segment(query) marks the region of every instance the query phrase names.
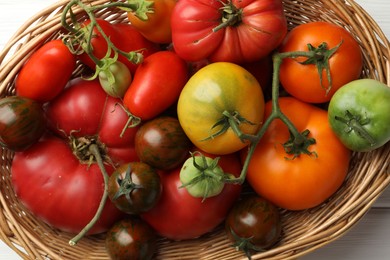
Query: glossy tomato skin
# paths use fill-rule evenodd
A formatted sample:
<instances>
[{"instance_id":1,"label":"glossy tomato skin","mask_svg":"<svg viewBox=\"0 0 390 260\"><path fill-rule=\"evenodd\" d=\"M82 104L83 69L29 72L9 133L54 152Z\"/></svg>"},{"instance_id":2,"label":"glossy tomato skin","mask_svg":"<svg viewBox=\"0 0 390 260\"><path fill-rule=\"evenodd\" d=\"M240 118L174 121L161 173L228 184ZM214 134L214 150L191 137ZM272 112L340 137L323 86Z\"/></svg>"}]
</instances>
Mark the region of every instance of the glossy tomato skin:
<instances>
[{"instance_id":1,"label":"glossy tomato skin","mask_svg":"<svg viewBox=\"0 0 390 260\"><path fill-rule=\"evenodd\" d=\"M98 73L98 78L101 85L105 92L111 96L118 98L122 98L130 85L132 78L131 72L125 64L117 60L108 67L107 70L103 70Z\"/></svg>"},{"instance_id":2,"label":"glossy tomato skin","mask_svg":"<svg viewBox=\"0 0 390 260\"><path fill-rule=\"evenodd\" d=\"M73 154L71 149L65 141L56 137L50 136L42 139L24 151L15 153L11 168L13 188L18 198L34 215L50 225L66 232L77 233L88 224L95 214L102 197L104 188L102 174L96 164L82 164ZM88 233L93 234L104 232L110 228L116 221L123 217L123 213L118 210L108 199L101 216L98 221ZM113 169L108 163L105 167L108 173L111 174Z\"/></svg>"},{"instance_id":3,"label":"glossy tomato skin","mask_svg":"<svg viewBox=\"0 0 390 260\"><path fill-rule=\"evenodd\" d=\"M268 249L276 243L281 237L282 227L281 216L278 208L273 204L267 200L256 195L248 195L237 201L229 212L225 221L225 230L229 240L241 250L243 250L248 255L250 255L252 251L260 251Z\"/></svg>"},{"instance_id":4,"label":"glossy tomato skin","mask_svg":"<svg viewBox=\"0 0 390 260\"><path fill-rule=\"evenodd\" d=\"M61 95L47 105L46 110L49 128L59 135L66 138L70 136L79 137L94 137L97 142L104 144L107 155L111 158L114 163L124 163L138 160L134 147L135 135L138 127L127 128L121 138L121 133L126 124L128 117L126 113L120 105L121 103L120 99L114 98L107 95L103 90L97 79L91 81L80 78L72 79Z\"/></svg>"},{"instance_id":5,"label":"glossy tomato skin","mask_svg":"<svg viewBox=\"0 0 390 260\"><path fill-rule=\"evenodd\" d=\"M59 39L47 42L36 51L34 52L21 69L15 81L15 89L18 96L26 97L42 103L44 103L56 97L63 89L71 77L76 65L76 57L71 53L66 45Z\"/></svg>"},{"instance_id":6,"label":"glossy tomato skin","mask_svg":"<svg viewBox=\"0 0 390 260\"><path fill-rule=\"evenodd\" d=\"M160 49L157 45L147 40L131 25L127 23L121 23L113 24L101 18L96 18L97 22L104 32L110 39L113 44L119 49L125 52L136 51L140 50L140 51L145 58ZM93 52L92 52L98 59L102 59L106 55L108 48L107 42L95 26L93 29L94 36L91 41ZM119 55L118 60L127 66L131 73L133 74L138 66L130 61L123 55ZM89 57L86 53L84 53L78 56L82 62L95 71L96 65ZM90 24L90 20L86 20L81 26L86 27ZM112 52L112 57L115 55Z\"/></svg>"},{"instance_id":7,"label":"glossy tomato skin","mask_svg":"<svg viewBox=\"0 0 390 260\"><path fill-rule=\"evenodd\" d=\"M328 123L326 111L291 97L279 98L281 111L287 116L300 132L306 129L310 131L309 137L315 138L316 144L310 146L309 151L316 153L311 155L303 154L295 158L285 152L283 145L290 137L288 129L279 119L273 121L258 144L250 161L247 174L247 181L259 195L280 207L291 210L301 210L314 207L322 203L338 190L344 180L348 171L351 152L339 140ZM269 101L266 105L266 117L270 115L271 105Z\"/></svg>"},{"instance_id":8,"label":"glossy tomato skin","mask_svg":"<svg viewBox=\"0 0 390 260\"><path fill-rule=\"evenodd\" d=\"M179 122L176 118L169 116L161 116L146 122L142 125L140 127L136 134L135 141L135 149L140 160L160 170L168 170L173 169L181 165L188 156L189 152L192 147L192 144L181 127Z\"/></svg>"},{"instance_id":9,"label":"glossy tomato skin","mask_svg":"<svg viewBox=\"0 0 390 260\"><path fill-rule=\"evenodd\" d=\"M107 252L112 260L125 260L129 259L140 260L147 260L152 258L157 249L157 237L154 230L146 223L140 219L133 217L121 220L114 224L106 234L105 245Z\"/></svg>"},{"instance_id":10,"label":"glossy tomato skin","mask_svg":"<svg viewBox=\"0 0 390 260\"><path fill-rule=\"evenodd\" d=\"M278 0L267 0L263 1L249 0L245 1L235 0L230 1L234 13L238 13L238 21L228 26L221 28L217 31L213 31L228 14L224 14L220 9L225 5L229 6L229 1L185 0L179 0L175 7L172 16L172 39L175 50L183 59L191 61L196 61L208 58L213 62L224 61L237 63L250 62L257 60L267 55L281 43L287 31L287 24L283 9L282 1Z\"/></svg>"},{"instance_id":11,"label":"glossy tomato skin","mask_svg":"<svg viewBox=\"0 0 390 260\"><path fill-rule=\"evenodd\" d=\"M128 12L128 17L129 21L144 37L152 42L158 43L165 44L171 43L172 39L171 30L171 18L173 10L177 0L154 0L152 8L153 8L153 13L148 13L146 22L140 19L132 12Z\"/></svg>"},{"instance_id":12,"label":"glossy tomato skin","mask_svg":"<svg viewBox=\"0 0 390 260\"><path fill-rule=\"evenodd\" d=\"M253 134L258 130L262 123L264 110L264 98L262 90L256 78L246 70L236 64L224 62L218 62L207 65L194 74L187 82L180 95L177 106L178 118L183 129L193 144L203 151L214 154L227 154L235 152L246 146L249 142L242 142L230 126L224 133L213 138L208 138L213 134L218 132L223 126L212 127L225 116L222 115L224 111L231 113L236 112L251 123L242 122L238 127L242 132L248 134Z\"/></svg>"},{"instance_id":13,"label":"glossy tomato skin","mask_svg":"<svg viewBox=\"0 0 390 260\"><path fill-rule=\"evenodd\" d=\"M226 185L219 195L207 199L202 202L203 198L196 198L190 195L185 188L180 188L182 184L179 177L180 173L180 167L168 172L160 172L163 186L162 197L155 207L140 216L155 229L158 234L173 240L184 240L198 237L212 230L218 225L223 222L229 210L233 204L238 198L242 189L241 185L236 185L232 184ZM225 172L233 174L237 177L241 171L241 164L237 154L231 154L220 157L220 165ZM212 157L212 155L202 152L206 155Z\"/></svg>"},{"instance_id":14,"label":"glossy tomato skin","mask_svg":"<svg viewBox=\"0 0 390 260\"><path fill-rule=\"evenodd\" d=\"M159 174L157 172L154 168L147 164L142 162L131 162L122 165L115 170L109 179L108 186L108 196L118 209L129 214L138 214L150 210L157 203L161 196L162 187ZM120 195L118 197L118 191Z\"/></svg>"},{"instance_id":15,"label":"glossy tomato skin","mask_svg":"<svg viewBox=\"0 0 390 260\"><path fill-rule=\"evenodd\" d=\"M333 54L329 60L330 73L332 78L332 85L328 93L326 92L329 85L325 71L323 71L323 87L321 83L316 65L304 65L300 63L306 59L302 57L284 59L280 68L280 81L285 90L293 96L303 101L311 103L323 103L329 101L335 92L343 85L358 78L361 74L363 61L362 52L358 43L347 30L341 27L327 22L310 22L312 23L303 24L296 27L289 32L280 47L278 52L304 51L308 51L307 43L317 47L324 42L326 42L330 50L342 42L338 50Z\"/></svg>"},{"instance_id":16,"label":"glossy tomato skin","mask_svg":"<svg viewBox=\"0 0 390 260\"><path fill-rule=\"evenodd\" d=\"M159 51L147 57L137 69L134 75L132 83L126 92L123 101L124 104L131 114L144 120L149 120L157 116L174 104L179 96L181 91L188 79L188 68L186 62L173 52L169 51Z\"/></svg>"},{"instance_id":17,"label":"glossy tomato skin","mask_svg":"<svg viewBox=\"0 0 390 260\"><path fill-rule=\"evenodd\" d=\"M28 98L16 96L10 96L0 99L0 145L14 151L19 151L25 149L37 141L42 136L46 129L46 122L43 110L42 105Z\"/></svg>"},{"instance_id":18,"label":"glossy tomato skin","mask_svg":"<svg viewBox=\"0 0 390 260\"><path fill-rule=\"evenodd\" d=\"M390 139L390 88L385 84L373 79L359 79L350 82L340 88L333 96L328 107L328 118L331 126L335 133L346 146L353 151L364 152L370 151L378 148L387 143ZM362 127L362 132L356 126Z\"/></svg>"}]
</instances>

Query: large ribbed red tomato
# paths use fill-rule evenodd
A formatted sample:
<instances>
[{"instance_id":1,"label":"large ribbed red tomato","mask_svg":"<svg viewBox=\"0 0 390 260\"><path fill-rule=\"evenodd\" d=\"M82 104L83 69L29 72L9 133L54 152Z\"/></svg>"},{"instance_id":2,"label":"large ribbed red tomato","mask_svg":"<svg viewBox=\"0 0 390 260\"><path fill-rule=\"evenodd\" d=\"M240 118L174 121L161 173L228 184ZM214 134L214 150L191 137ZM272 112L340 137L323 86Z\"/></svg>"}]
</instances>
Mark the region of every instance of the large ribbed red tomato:
<instances>
[{"instance_id":1,"label":"large ribbed red tomato","mask_svg":"<svg viewBox=\"0 0 390 260\"><path fill-rule=\"evenodd\" d=\"M281 0L179 0L173 11L171 24L172 26L172 40L174 48L178 55L186 60L193 61L198 61L208 58L212 61L225 61L239 63L255 61L267 55L279 45L283 39L287 31L287 24Z\"/></svg>"}]
</instances>

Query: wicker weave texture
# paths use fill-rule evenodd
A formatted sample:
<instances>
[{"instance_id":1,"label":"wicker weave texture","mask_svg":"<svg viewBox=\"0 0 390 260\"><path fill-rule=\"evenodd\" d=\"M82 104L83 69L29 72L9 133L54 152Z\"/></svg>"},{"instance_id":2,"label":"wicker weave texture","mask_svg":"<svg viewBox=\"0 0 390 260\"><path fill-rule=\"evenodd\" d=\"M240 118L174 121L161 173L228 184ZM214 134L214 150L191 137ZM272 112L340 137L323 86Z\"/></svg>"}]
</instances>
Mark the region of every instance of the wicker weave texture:
<instances>
[{"instance_id":1,"label":"wicker weave texture","mask_svg":"<svg viewBox=\"0 0 390 260\"><path fill-rule=\"evenodd\" d=\"M254 255L252 259L295 259L333 241L346 233L352 226L356 224L390 183L390 143L380 149L367 153L354 153L348 176L342 188L324 204L313 209L298 212L282 211L283 229L283 236L280 242L270 250ZM0 238L24 259L108 259L104 246L104 235L83 238L77 246L71 247L68 242L72 235L53 229L35 218L18 201L11 186L10 169L13 153L5 149L0 149ZM323 20L343 26L358 40L364 53L364 68L361 77L378 79L390 86L390 43L376 23L358 4L351 0L284 0L285 12L288 19L290 29L299 24L311 21ZM14 95L14 80L23 63L37 48L50 39L59 38L62 34L60 21L61 11L68 1L60 0L29 19L14 35L0 54L0 97ZM156 255L156 259L211 259L215 260L246 259L243 253L232 248L221 227L213 232L195 240L175 242L164 239L159 240L159 249ZM112 22L119 22L127 19L125 14L117 9L106 9L95 14ZM87 18L80 9L74 9L80 20ZM107 2L107 0L85 1L95 5ZM82 67L79 67L73 74L77 75Z\"/></svg>"}]
</instances>

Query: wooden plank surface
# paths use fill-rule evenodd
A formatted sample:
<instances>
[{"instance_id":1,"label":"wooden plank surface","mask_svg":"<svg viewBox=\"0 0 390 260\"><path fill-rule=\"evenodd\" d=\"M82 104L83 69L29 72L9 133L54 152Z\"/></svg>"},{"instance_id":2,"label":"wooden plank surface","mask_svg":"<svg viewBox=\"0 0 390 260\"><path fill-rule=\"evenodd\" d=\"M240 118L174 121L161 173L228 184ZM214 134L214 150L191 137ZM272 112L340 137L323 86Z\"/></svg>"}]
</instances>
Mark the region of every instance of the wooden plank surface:
<instances>
[{"instance_id":1,"label":"wooden plank surface","mask_svg":"<svg viewBox=\"0 0 390 260\"><path fill-rule=\"evenodd\" d=\"M367 259L374 260L381 260L390 259L390 189L387 189L378 200L373 207L353 229L348 232L345 236L334 242L308 255L300 258L306 260L363 260ZM2 49L5 43L24 22L33 15L44 8L56 2L55 0L20 0L16 1L12 0L0 0L0 49ZM389 14L390 8L390 0L356 0L377 22L388 37L390 39L390 18ZM0 240L0 260L19 260L22 259Z\"/></svg>"}]
</instances>

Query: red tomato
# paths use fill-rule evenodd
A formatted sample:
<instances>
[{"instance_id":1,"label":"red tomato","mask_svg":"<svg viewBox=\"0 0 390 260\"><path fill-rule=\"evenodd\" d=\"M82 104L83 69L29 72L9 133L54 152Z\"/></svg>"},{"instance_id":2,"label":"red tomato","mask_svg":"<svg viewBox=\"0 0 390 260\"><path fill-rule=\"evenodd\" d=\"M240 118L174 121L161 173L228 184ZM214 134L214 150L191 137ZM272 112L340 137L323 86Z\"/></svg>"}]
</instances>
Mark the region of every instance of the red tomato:
<instances>
[{"instance_id":1,"label":"red tomato","mask_svg":"<svg viewBox=\"0 0 390 260\"><path fill-rule=\"evenodd\" d=\"M341 45L335 53L329 58L329 66L332 84L328 81L326 71L322 71L322 85L317 66L313 64L305 65L300 63L308 59L303 57L283 59L280 69L280 81L286 91L293 96L303 101L313 103L323 103L329 101L338 88L349 82L360 77L362 70L363 59L359 44L348 31L341 27L327 22L313 22L305 24L299 25L289 32L284 41L280 47L279 52L308 51L308 43L316 48L325 42L328 50L332 49L341 43Z\"/></svg>"},{"instance_id":2,"label":"red tomato","mask_svg":"<svg viewBox=\"0 0 390 260\"><path fill-rule=\"evenodd\" d=\"M61 230L73 233L78 233L92 218L96 212L104 191L102 173L95 163L89 165L81 162L75 157L66 141L55 137L47 137L34 144L24 151L15 153L11 169L13 186L18 199L37 217L49 224ZM89 232L91 234L100 233L109 229L123 215L108 199L101 216L98 221ZM105 167L110 175L113 169L108 163Z\"/></svg>"},{"instance_id":3,"label":"red tomato","mask_svg":"<svg viewBox=\"0 0 390 260\"><path fill-rule=\"evenodd\" d=\"M314 207L322 203L338 190L342 184L348 172L350 157L350 152L339 140L331 129L327 119L327 111L290 97L279 98L281 111L287 116L300 132L308 129L310 132L309 136L315 139L316 143L309 146L308 150L316 154L301 154L295 158L285 152L283 145L289 140L290 134L286 125L277 119L273 121L258 144L250 161L247 174L247 181L258 194L280 207L291 210L300 210ZM265 116L267 117L271 114L271 102L267 102Z\"/></svg>"},{"instance_id":4,"label":"red tomato","mask_svg":"<svg viewBox=\"0 0 390 260\"><path fill-rule=\"evenodd\" d=\"M153 42L158 43L170 43L172 39L171 32L171 18L173 10L177 0L155 0L153 1L147 1L153 3L152 7L153 11L152 13L147 13L147 20L142 20L136 16L135 12L128 12L128 18L130 23L147 39Z\"/></svg>"},{"instance_id":5,"label":"red tomato","mask_svg":"<svg viewBox=\"0 0 390 260\"><path fill-rule=\"evenodd\" d=\"M98 17L97 22L104 32L110 39L113 44L119 49L124 52L139 51L143 54L144 58L157 51L159 47L146 39L131 25L127 23L122 23L112 24L105 20ZM106 41L95 26L93 30L94 35L91 41L92 53L99 59L103 58L107 52L108 46ZM123 55L119 55L118 60L125 64L133 74L134 73L138 65L131 62ZM79 57L84 64L93 69L95 69L96 65L85 52ZM90 20L88 20L81 25L86 27L90 24ZM88 35L90 29L85 33ZM110 54L114 57L114 52Z\"/></svg>"},{"instance_id":6,"label":"red tomato","mask_svg":"<svg viewBox=\"0 0 390 260\"><path fill-rule=\"evenodd\" d=\"M131 114L144 120L152 119L168 108L176 102L182 89L186 83L188 78L188 68L186 62L173 52L169 51L159 51L147 57L141 65L137 69L132 82L124 97L124 104Z\"/></svg>"},{"instance_id":7,"label":"red tomato","mask_svg":"<svg viewBox=\"0 0 390 260\"><path fill-rule=\"evenodd\" d=\"M139 127L129 128L126 130L121 138L121 132L126 124L128 117L124 110L120 105L120 100L107 95L101 87L98 80L89 81L77 78L72 80L60 96L48 104L46 111L49 127L58 134L67 137L71 136L80 137L93 137L95 141L104 145L105 153L116 163L124 163L138 159L135 149L135 134Z\"/></svg>"},{"instance_id":8,"label":"red tomato","mask_svg":"<svg viewBox=\"0 0 390 260\"><path fill-rule=\"evenodd\" d=\"M190 195L185 188L179 188L182 184L179 178L180 168L167 172L161 173L163 189L162 195L156 206L141 216L148 223L161 235L170 239L177 240L182 240L196 238L212 230L224 220L229 210L240 194L241 190L241 185L227 184L219 195L208 198L202 202L202 198L196 198ZM225 172L239 176L241 169L239 157L235 154L221 156L220 161L220 165ZM204 153L202 154L212 157L212 155Z\"/></svg>"},{"instance_id":9,"label":"red tomato","mask_svg":"<svg viewBox=\"0 0 390 260\"><path fill-rule=\"evenodd\" d=\"M283 8L282 1L278 0L230 0L215 1L203 0L179 0L173 11L171 25L172 23L172 40L175 50L183 59L191 61L196 61L208 58L213 62L220 61L225 61L238 63L255 61L267 55L281 43L287 31L287 24Z\"/></svg>"},{"instance_id":10,"label":"red tomato","mask_svg":"<svg viewBox=\"0 0 390 260\"><path fill-rule=\"evenodd\" d=\"M60 40L53 40L46 43L35 52L32 55L22 67L16 79L15 86L16 94L20 96L29 98L43 103L53 99L55 97L61 92L69 80L76 65L76 58L69 50L65 44Z\"/></svg>"}]
</instances>

